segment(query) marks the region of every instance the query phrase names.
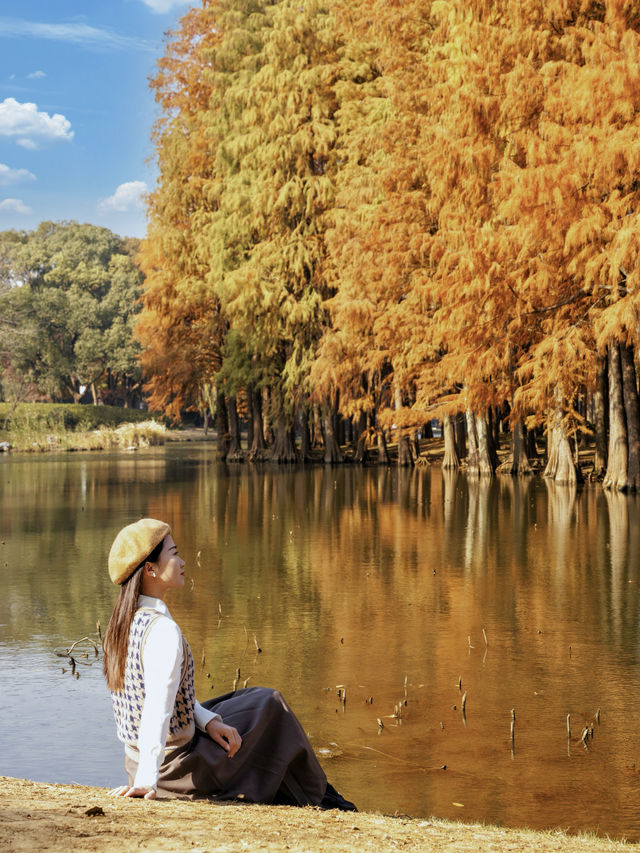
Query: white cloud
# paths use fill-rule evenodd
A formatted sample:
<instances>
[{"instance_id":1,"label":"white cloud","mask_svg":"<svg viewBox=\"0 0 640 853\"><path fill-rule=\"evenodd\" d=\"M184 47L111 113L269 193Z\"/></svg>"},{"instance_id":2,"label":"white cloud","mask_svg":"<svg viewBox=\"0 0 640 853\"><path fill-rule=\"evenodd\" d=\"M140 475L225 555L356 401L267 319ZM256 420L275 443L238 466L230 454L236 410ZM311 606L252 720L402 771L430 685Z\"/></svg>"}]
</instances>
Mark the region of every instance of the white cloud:
<instances>
[{"instance_id":1,"label":"white cloud","mask_svg":"<svg viewBox=\"0 0 640 853\"><path fill-rule=\"evenodd\" d=\"M18 144L26 148L32 149L37 148L39 142L70 141L74 136L70 123L66 117L60 114L51 115L42 111L38 111L36 104L32 103L21 103L12 98L6 98L0 105L0 136L15 138Z\"/></svg>"},{"instance_id":2,"label":"white cloud","mask_svg":"<svg viewBox=\"0 0 640 853\"><path fill-rule=\"evenodd\" d=\"M0 38L5 37L23 36L56 41L74 43L86 48L129 49L154 50L155 46L146 40L120 35L111 31L98 28L83 23L64 23L58 24L34 22L18 18L0 17Z\"/></svg>"},{"instance_id":3,"label":"white cloud","mask_svg":"<svg viewBox=\"0 0 640 853\"><path fill-rule=\"evenodd\" d=\"M26 169L13 169L6 165L7 164L0 163L0 185L7 185L11 183L15 183L26 180L35 180L35 175Z\"/></svg>"},{"instance_id":4,"label":"white cloud","mask_svg":"<svg viewBox=\"0 0 640 853\"><path fill-rule=\"evenodd\" d=\"M154 12L160 14L168 13L175 8L188 5L193 0L142 0L142 2Z\"/></svg>"},{"instance_id":5,"label":"white cloud","mask_svg":"<svg viewBox=\"0 0 640 853\"><path fill-rule=\"evenodd\" d=\"M0 202L0 214L7 212L16 214L27 215L32 213L32 209L25 204L22 200L13 198L7 198Z\"/></svg>"},{"instance_id":6,"label":"white cloud","mask_svg":"<svg viewBox=\"0 0 640 853\"><path fill-rule=\"evenodd\" d=\"M18 138L16 141L17 144L24 148L28 150L37 150L38 146L36 142L29 138Z\"/></svg>"},{"instance_id":7,"label":"white cloud","mask_svg":"<svg viewBox=\"0 0 640 853\"><path fill-rule=\"evenodd\" d=\"M37 70L37 71L31 73L27 75L27 79L41 79L45 77L46 77L46 73L41 70Z\"/></svg>"},{"instance_id":8,"label":"white cloud","mask_svg":"<svg viewBox=\"0 0 640 853\"><path fill-rule=\"evenodd\" d=\"M141 181L133 181L131 182L126 182L118 186L113 195L100 201L98 205L99 210L106 212L125 212L137 207L142 207L142 200L141 196L147 191L147 186L145 182Z\"/></svg>"}]
</instances>

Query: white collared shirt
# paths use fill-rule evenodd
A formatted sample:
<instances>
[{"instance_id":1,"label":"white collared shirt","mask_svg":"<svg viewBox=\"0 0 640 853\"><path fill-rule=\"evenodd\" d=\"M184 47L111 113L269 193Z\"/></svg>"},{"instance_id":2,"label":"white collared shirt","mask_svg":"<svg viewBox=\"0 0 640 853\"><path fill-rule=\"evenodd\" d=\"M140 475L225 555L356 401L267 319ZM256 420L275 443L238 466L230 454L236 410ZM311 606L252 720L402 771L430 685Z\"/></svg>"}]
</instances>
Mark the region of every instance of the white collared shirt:
<instances>
[{"instance_id":1,"label":"white collared shirt","mask_svg":"<svg viewBox=\"0 0 640 853\"><path fill-rule=\"evenodd\" d=\"M167 618L157 619L150 628L141 654L144 672L145 699L141 717L138 741L138 751L133 757L139 762L133 787L156 788L160 766L165 756L165 746L170 720L174 710L175 700L181 677L183 658L182 635L163 600L140 594L137 607L153 608ZM203 731L211 719L221 719L220 715L206 709L196 701L194 708L195 725Z\"/></svg>"}]
</instances>

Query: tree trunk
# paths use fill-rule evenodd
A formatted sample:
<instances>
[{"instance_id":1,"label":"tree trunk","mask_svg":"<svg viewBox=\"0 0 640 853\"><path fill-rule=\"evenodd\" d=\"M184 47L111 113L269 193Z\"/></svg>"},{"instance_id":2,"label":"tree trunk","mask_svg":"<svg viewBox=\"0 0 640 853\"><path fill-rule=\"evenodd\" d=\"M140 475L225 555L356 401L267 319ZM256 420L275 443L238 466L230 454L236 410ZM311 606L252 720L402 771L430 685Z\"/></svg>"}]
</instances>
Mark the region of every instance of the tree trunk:
<instances>
[{"instance_id":1,"label":"tree trunk","mask_svg":"<svg viewBox=\"0 0 640 853\"><path fill-rule=\"evenodd\" d=\"M607 441L608 419L608 388L607 359L606 355L598 357L596 381L596 387L593 395L595 439L594 476L600 480L604 478L607 466Z\"/></svg>"},{"instance_id":2,"label":"tree trunk","mask_svg":"<svg viewBox=\"0 0 640 853\"><path fill-rule=\"evenodd\" d=\"M124 408L133 408L136 400L136 391L141 387L141 382L133 383L127 375L123 373L122 380L122 384L124 399Z\"/></svg>"},{"instance_id":3,"label":"tree trunk","mask_svg":"<svg viewBox=\"0 0 640 853\"><path fill-rule=\"evenodd\" d=\"M640 409L638 397L636 371L633 347L620 344L620 354L624 402L627 430L627 447L628 451L627 472L627 478L628 488L633 491L640 490Z\"/></svg>"},{"instance_id":4,"label":"tree trunk","mask_svg":"<svg viewBox=\"0 0 640 853\"><path fill-rule=\"evenodd\" d=\"M263 437L267 448L271 447L274 441L273 431L271 427L271 415L276 413L272 413L270 404L271 400L271 393L269 388L263 388L262 393L262 405L261 409L262 413Z\"/></svg>"},{"instance_id":5,"label":"tree trunk","mask_svg":"<svg viewBox=\"0 0 640 853\"><path fill-rule=\"evenodd\" d=\"M409 439L410 449L412 456L414 464L417 463L420 458L420 447L419 443L417 430L412 430Z\"/></svg>"},{"instance_id":6,"label":"tree trunk","mask_svg":"<svg viewBox=\"0 0 640 853\"><path fill-rule=\"evenodd\" d=\"M461 460L467 456L466 427L466 420L464 412L458 412L455 417L454 424L454 432L456 451L459 460Z\"/></svg>"},{"instance_id":7,"label":"tree trunk","mask_svg":"<svg viewBox=\"0 0 640 853\"><path fill-rule=\"evenodd\" d=\"M628 459L627 431L622 380L622 372L619 345L613 341L608 345L609 422L608 464L603 483L603 488L624 491L628 490L628 481L627 477Z\"/></svg>"},{"instance_id":8,"label":"tree trunk","mask_svg":"<svg viewBox=\"0 0 640 853\"><path fill-rule=\"evenodd\" d=\"M559 485L574 485L582 480L580 470L575 464L570 444L562 424L562 410L558 407L549 426L548 433L548 460L543 475L544 477L552 480Z\"/></svg>"},{"instance_id":9,"label":"tree trunk","mask_svg":"<svg viewBox=\"0 0 640 853\"><path fill-rule=\"evenodd\" d=\"M79 384L75 379L70 379L66 384L68 390L72 397L74 404L78 404L82 395L79 389Z\"/></svg>"},{"instance_id":10,"label":"tree trunk","mask_svg":"<svg viewBox=\"0 0 640 853\"><path fill-rule=\"evenodd\" d=\"M401 434L398 436L397 459L397 464L401 467L412 467L414 463L414 459L411 451L411 447L409 435L405 434Z\"/></svg>"},{"instance_id":11,"label":"tree trunk","mask_svg":"<svg viewBox=\"0 0 640 853\"><path fill-rule=\"evenodd\" d=\"M226 459L228 451L229 445L228 413L224 395L219 392L216 396L216 427L217 457L222 460Z\"/></svg>"},{"instance_id":12,"label":"tree trunk","mask_svg":"<svg viewBox=\"0 0 640 853\"><path fill-rule=\"evenodd\" d=\"M302 461L311 459L311 438L309 426L309 422L307 410L302 405L298 411L298 422L300 429L301 440L300 445L300 457Z\"/></svg>"},{"instance_id":13,"label":"tree trunk","mask_svg":"<svg viewBox=\"0 0 640 853\"><path fill-rule=\"evenodd\" d=\"M324 438L322 428L322 419L319 405L313 405L312 434L312 448L317 448L324 447Z\"/></svg>"},{"instance_id":14,"label":"tree trunk","mask_svg":"<svg viewBox=\"0 0 640 853\"><path fill-rule=\"evenodd\" d=\"M497 458L491 430L487 417L483 414L476 415L472 412L467 412L467 429L469 444L469 450L467 466L467 473L477 476L493 476L497 467Z\"/></svg>"},{"instance_id":15,"label":"tree trunk","mask_svg":"<svg viewBox=\"0 0 640 853\"><path fill-rule=\"evenodd\" d=\"M136 392L142 383L133 383L127 375L128 374L122 373L122 384L124 403L124 408L133 408L135 404Z\"/></svg>"},{"instance_id":16,"label":"tree trunk","mask_svg":"<svg viewBox=\"0 0 640 853\"><path fill-rule=\"evenodd\" d=\"M282 463L289 463L296 462L298 458L292 435L292 424L290 420L282 410L278 414L276 432L270 455L271 461Z\"/></svg>"},{"instance_id":17,"label":"tree trunk","mask_svg":"<svg viewBox=\"0 0 640 853\"><path fill-rule=\"evenodd\" d=\"M248 388L247 397L248 410L247 427L247 450L250 451L253 445L254 431L252 396L251 390Z\"/></svg>"},{"instance_id":18,"label":"tree trunk","mask_svg":"<svg viewBox=\"0 0 640 853\"><path fill-rule=\"evenodd\" d=\"M252 388L249 393L251 408L252 434L252 441L249 450L249 460L252 462L265 460L266 456L266 445L263 430L262 403L262 395L260 391Z\"/></svg>"},{"instance_id":19,"label":"tree trunk","mask_svg":"<svg viewBox=\"0 0 640 853\"><path fill-rule=\"evenodd\" d=\"M517 420L513 425L512 432L512 454L510 462L506 470L510 475L515 476L529 475L533 473L526 451L527 441L525 428L521 420Z\"/></svg>"},{"instance_id":20,"label":"tree trunk","mask_svg":"<svg viewBox=\"0 0 640 853\"><path fill-rule=\"evenodd\" d=\"M397 426L397 464L401 467L412 467L414 463L409 442L409 436ZM398 383L394 383L394 403L396 412L400 411L403 407L402 393Z\"/></svg>"},{"instance_id":21,"label":"tree trunk","mask_svg":"<svg viewBox=\"0 0 640 853\"><path fill-rule=\"evenodd\" d=\"M342 422L342 418L339 412L339 398L340 392L336 389L332 407L333 425L333 432L339 448L344 445L344 432Z\"/></svg>"},{"instance_id":22,"label":"tree trunk","mask_svg":"<svg viewBox=\"0 0 640 853\"><path fill-rule=\"evenodd\" d=\"M493 447L495 452L500 445L500 436L503 430L503 425L502 412L497 409L492 407L489 411L489 415L488 420L492 442Z\"/></svg>"},{"instance_id":23,"label":"tree trunk","mask_svg":"<svg viewBox=\"0 0 640 853\"><path fill-rule=\"evenodd\" d=\"M386 439L385 435L383 430L379 428L377 431L378 453L378 463L385 465L389 465L390 461Z\"/></svg>"},{"instance_id":24,"label":"tree trunk","mask_svg":"<svg viewBox=\"0 0 640 853\"><path fill-rule=\"evenodd\" d=\"M334 405L328 398L323 405L321 411L321 416L322 430L324 445L324 460L325 464L334 464L343 462L343 456L334 431L335 419Z\"/></svg>"},{"instance_id":25,"label":"tree trunk","mask_svg":"<svg viewBox=\"0 0 640 853\"><path fill-rule=\"evenodd\" d=\"M460 466L459 459L456 449L453 419L451 416L445 416L442 420L442 427L444 442L444 453L442 467L445 470L458 470Z\"/></svg>"},{"instance_id":26,"label":"tree trunk","mask_svg":"<svg viewBox=\"0 0 640 853\"><path fill-rule=\"evenodd\" d=\"M236 397L228 397L227 405L230 439L226 458L227 462L239 462L243 460L243 455L241 446L239 422L236 401Z\"/></svg>"},{"instance_id":27,"label":"tree trunk","mask_svg":"<svg viewBox=\"0 0 640 853\"><path fill-rule=\"evenodd\" d=\"M422 428L421 431L422 438L427 439L433 439L433 430L431 421L427 421Z\"/></svg>"},{"instance_id":28,"label":"tree trunk","mask_svg":"<svg viewBox=\"0 0 640 853\"><path fill-rule=\"evenodd\" d=\"M353 445L353 419L349 417L343 420L344 444L347 447L351 448Z\"/></svg>"},{"instance_id":29,"label":"tree trunk","mask_svg":"<svg viewBox=\"0 0 640 853\"><path fill-rule=\"evenodd\" d=\"M367 461L367 442L369 430L367 413L363 411L359 414L356 432L356 447L354 457L355 462L363 463Z\"/></svg>"},{"instance_id":30,"label":"tree trunk","mask_svg":"<svg viewBox=\"0 0 640 853\"><path fill-rule=\"evenodd\" d=\"M465 414L467 429L468 450L467 453L467 470L477 468L479 456L477 434L475 420L473 413L469 410Z\"/></svg>"}]
</instances>

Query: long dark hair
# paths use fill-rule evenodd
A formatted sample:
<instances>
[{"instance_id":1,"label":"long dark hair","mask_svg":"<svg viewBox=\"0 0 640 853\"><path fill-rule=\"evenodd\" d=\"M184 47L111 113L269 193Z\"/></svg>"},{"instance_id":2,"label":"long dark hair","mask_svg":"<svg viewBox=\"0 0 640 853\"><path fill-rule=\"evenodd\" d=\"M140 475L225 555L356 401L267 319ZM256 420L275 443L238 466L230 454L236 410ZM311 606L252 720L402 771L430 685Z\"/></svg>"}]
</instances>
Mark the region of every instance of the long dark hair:
<instances>
[{"instance_id":1,"label":"long dark hair","mask_svg":"<svg viewBox=\"0 0 640 853\"><path fill-rule=\"evenodd\" d=\"M104 654L103 663L103 670L109 691L119 691L123 689L130 628L137 606L138 597L141 591L144 565L148 562L157 562L164 543L164 538L122 584L104 636L103 645Z\"/></svg>"}]
</instances>

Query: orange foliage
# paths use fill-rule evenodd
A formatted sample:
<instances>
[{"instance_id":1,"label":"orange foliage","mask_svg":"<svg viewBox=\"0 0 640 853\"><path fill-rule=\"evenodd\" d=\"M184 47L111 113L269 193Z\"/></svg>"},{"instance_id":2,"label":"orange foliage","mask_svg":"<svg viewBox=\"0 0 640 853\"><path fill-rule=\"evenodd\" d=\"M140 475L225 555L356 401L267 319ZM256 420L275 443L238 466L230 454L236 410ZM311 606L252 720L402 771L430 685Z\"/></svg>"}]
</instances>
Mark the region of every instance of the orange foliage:
<instances>
[{"instance_id":1,"label":"orange foliage","mask_svg":"<svg viewBox=\"0 0 640 853\"><path fill-rule=\"evenodd\" d=\"M161 409L177 420L182 409L209 406L214 376L220 365L225 329L217 301L206 286L207 269L199 257L196 246L197 220L207 205L201 186L208 179L215 150L203 124L210 96L210 87L206 81L207 51L220 39L214 24L212 4L206 4L201 8L189 10L182 19L179 30L170 35L165 56L160 60L158 73L151 83L162 111L153 132L161 180L149 199L149 229L140 251L139 262L146 278L142 300L143 306L135 331L144 348L142 363L148 381L146 386L151 407Z\"/></svg>"}]
</instances>

